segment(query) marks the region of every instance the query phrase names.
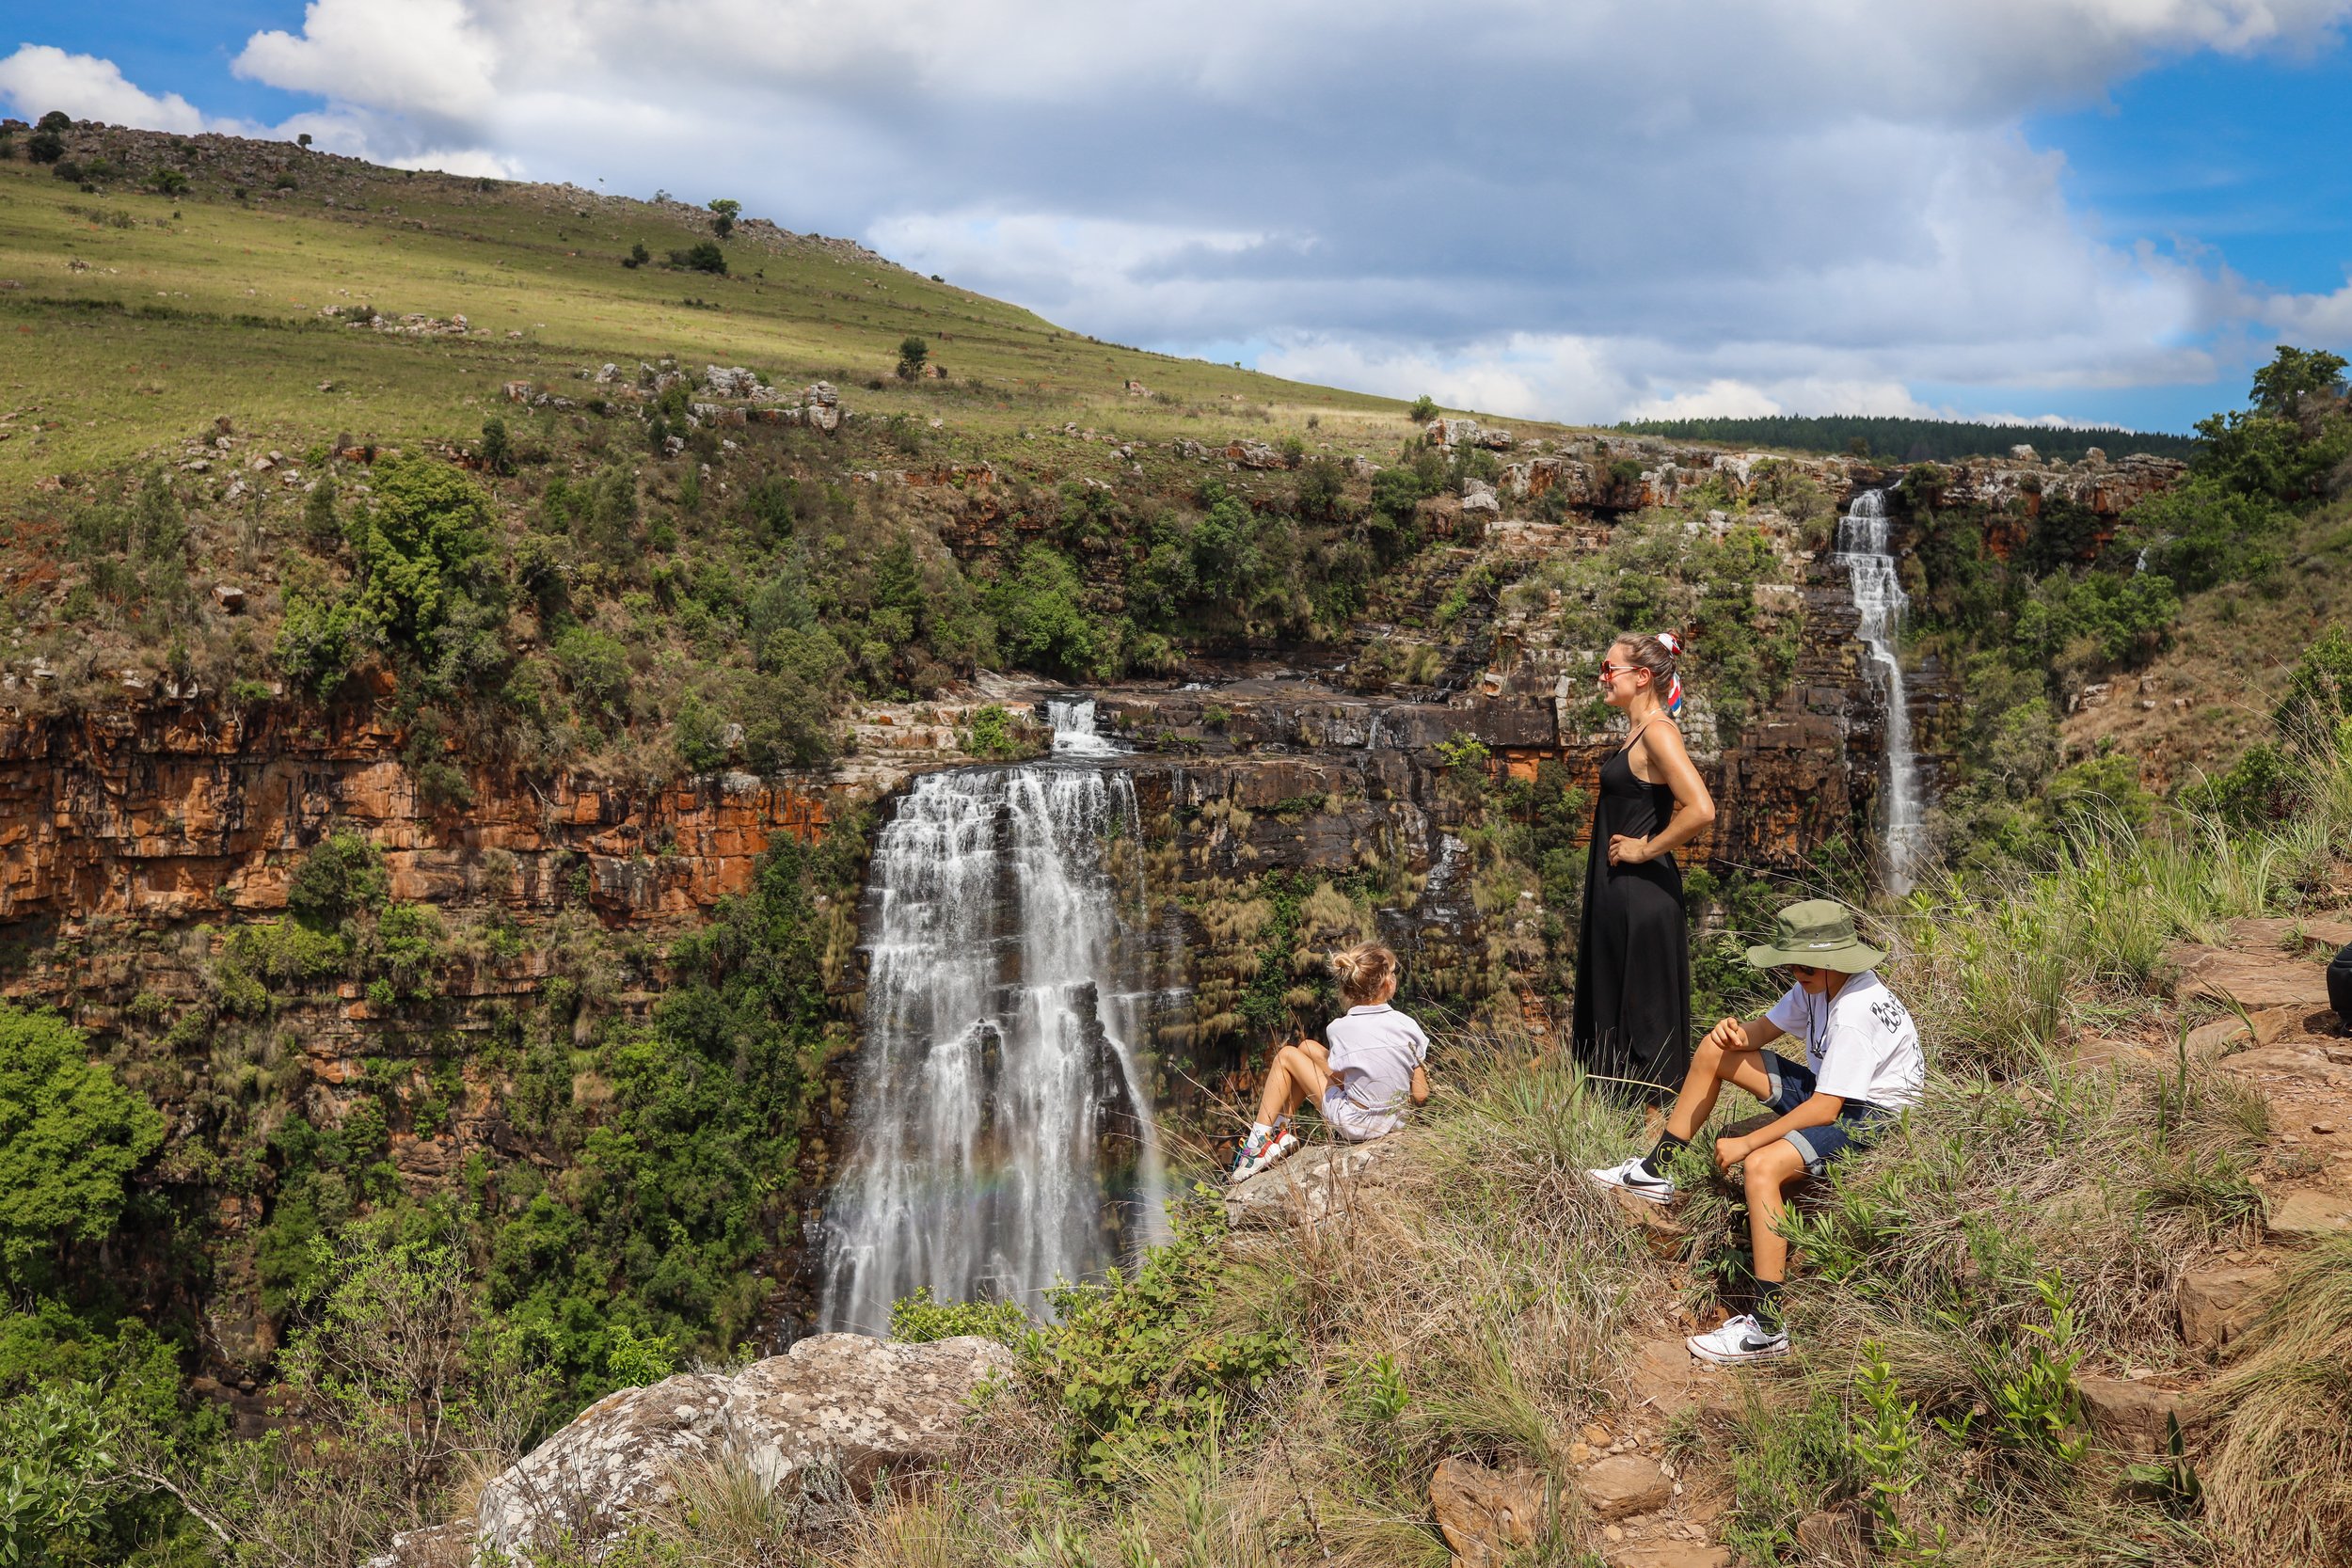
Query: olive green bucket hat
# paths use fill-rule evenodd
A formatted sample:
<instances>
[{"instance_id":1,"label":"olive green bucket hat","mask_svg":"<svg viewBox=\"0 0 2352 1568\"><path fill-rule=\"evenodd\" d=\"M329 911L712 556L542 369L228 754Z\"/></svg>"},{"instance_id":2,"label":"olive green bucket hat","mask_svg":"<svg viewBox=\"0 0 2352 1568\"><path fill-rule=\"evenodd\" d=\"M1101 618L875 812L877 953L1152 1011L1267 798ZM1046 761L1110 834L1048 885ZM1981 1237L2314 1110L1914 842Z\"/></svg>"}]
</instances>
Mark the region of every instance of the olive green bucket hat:
<instances>
[{"instance_id":1,"label":"olive green bucket hat","mask_svg":"<svg viewBox=\"0 0 2352 1568\"><path fill-rule=\"evenodd\" d=\"M1795 964L1827 969L1845 974L1858 974L1885 961L1886 952L1859 940L1852 911L1839 902L1816 899L1793 904L1778 912L1772 943L1749 947L1745 954L1750 964L1762 969Z\"/></svg>"}]
</instances>

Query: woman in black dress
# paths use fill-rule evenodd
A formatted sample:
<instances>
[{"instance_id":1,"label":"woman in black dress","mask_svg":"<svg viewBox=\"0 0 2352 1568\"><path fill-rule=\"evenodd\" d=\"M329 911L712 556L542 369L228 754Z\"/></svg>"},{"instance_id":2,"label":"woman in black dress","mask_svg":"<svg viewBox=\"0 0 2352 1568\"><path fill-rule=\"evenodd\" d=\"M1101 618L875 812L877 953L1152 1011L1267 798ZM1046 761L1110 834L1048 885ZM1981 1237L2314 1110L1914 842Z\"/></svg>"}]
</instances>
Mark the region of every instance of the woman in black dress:
<instances>
[{"instance_id":1,"label":"woman in black dress","mask_svg":"<svg viewBox=\"0 0 2352 1568\"><path fill-rule=\"evenodd\" d=\"M1607 652L1597 676L1605 701L1628 715L1629 737L1603 765L1599 779L1580 934L1572 1030L1572 1050L1589 1073L1625 1098L1658 1100L1675 1093L1688 1069L1691 993L1690 941L1681 878L1672 854L1713 821L1716 808L1672 717L1682 702L1677 667L1682 645L1673 635L1621 637Z\"/></svg>"}]
</instances>

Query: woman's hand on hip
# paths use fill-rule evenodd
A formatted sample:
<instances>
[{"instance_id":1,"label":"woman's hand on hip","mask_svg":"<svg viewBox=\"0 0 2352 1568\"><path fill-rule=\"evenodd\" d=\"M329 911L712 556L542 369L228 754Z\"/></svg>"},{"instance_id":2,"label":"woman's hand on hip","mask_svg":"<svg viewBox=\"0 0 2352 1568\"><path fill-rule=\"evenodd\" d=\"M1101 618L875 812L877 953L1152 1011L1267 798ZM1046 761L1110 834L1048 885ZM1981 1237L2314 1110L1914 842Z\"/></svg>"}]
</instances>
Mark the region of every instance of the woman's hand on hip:
<instances>
[{"instance_id":1,"label":"woman's hand on hip","mask_svg":"<svg viewBox=\"0 0 2352 1568\"><path fill-rule=\"evenodd\" d=\"M1655 857L1656 852L1648 838L1619 834L1610 837L1607 852L1610 864L1636 864L1647 862Z\"/></svg>"}]
</instances>

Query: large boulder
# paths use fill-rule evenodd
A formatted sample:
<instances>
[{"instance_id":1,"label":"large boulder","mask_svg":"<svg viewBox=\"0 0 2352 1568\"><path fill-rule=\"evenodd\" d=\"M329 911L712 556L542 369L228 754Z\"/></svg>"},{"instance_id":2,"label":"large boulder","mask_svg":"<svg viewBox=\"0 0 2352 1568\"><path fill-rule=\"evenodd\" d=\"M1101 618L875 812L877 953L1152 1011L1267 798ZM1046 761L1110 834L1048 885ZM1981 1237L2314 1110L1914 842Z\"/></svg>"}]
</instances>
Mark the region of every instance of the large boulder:
<instances>
[{"instance_id":1,"label":"large boulder","mask_svg":"<svg viewBox=\"0 0 2352 1568\"><path fill-rule=\"evenodd\" d=\"M733 1374L691 1373L613 1394L596 1402L485 1487L475 1507L476 1544L481 1552L527 1557L533 1544L565 1535L587 1545L625 1531L635 1516L672 1498L680 1469L701 1462L741 1464L773 1492L818 1471L836 1473L854 1491L869 1494L879 1477L922 1469L937 1462L962 1422L972 1395L991 1378L1013 1370L1013 1354L995 1341L971 1337L911 1345L847 1333L816 1336Z\"/></svg>"}]
</instances>

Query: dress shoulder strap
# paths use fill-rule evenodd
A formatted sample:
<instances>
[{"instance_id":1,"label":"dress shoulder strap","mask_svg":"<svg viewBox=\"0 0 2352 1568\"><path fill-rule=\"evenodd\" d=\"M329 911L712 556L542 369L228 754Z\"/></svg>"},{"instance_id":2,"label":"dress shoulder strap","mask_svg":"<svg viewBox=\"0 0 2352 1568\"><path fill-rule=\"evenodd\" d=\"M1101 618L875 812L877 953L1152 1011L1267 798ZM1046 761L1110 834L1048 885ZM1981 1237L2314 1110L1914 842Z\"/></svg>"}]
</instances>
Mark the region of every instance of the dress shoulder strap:
<instances>
[{"instance_id":1,"label":"dress shoulder strap","mask_svg":"<svg viewBox=\"0 0 2352 1568\"><path fill-rule=\"evenodd\" d=\"M1643 736L1648 727L1659 720L1668 716L1662 712L1653 714L1640 725L1631 731L1620 748L1620 754L1629 752L1631 748Z\"/></svg>"}]
</instances>

